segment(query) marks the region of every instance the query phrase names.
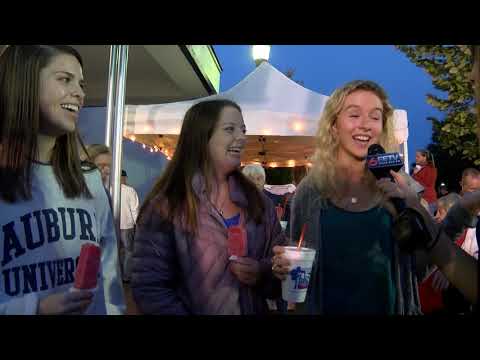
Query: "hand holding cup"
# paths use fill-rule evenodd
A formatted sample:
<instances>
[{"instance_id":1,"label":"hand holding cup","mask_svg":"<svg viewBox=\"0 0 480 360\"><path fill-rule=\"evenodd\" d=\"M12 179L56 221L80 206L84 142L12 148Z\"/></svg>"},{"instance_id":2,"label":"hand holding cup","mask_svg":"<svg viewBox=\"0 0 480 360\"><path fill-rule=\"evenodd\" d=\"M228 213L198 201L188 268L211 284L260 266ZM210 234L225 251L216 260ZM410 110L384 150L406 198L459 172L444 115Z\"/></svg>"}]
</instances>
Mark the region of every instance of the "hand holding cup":
<instances>
[{"instance_id":1,"label":"hand holding cup","mask_svg":"<svg viewBox=\"0 0 480 360\"><path fill-rule=\"evenodd\" d=\"M284 256L285 250L285 246L275 246L273 249L274 254L275 254L272 260L272 271L275 277L276 277L280 280L285 280L290 270L291 262Z\"/></svg>"}]
</instances>

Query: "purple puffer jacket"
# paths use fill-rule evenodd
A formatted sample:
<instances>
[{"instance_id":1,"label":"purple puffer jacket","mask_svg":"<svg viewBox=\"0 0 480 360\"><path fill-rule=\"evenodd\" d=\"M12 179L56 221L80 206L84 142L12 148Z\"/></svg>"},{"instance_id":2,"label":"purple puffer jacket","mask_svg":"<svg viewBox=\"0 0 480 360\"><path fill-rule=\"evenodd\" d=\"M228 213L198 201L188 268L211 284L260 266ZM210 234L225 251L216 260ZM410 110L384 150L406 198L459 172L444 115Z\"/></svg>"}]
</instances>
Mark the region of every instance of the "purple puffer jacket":
<instances>
[{"instance_id":1,"label":"purple puffer jacket","mask_svg":"<svg viewBox=\"0 0 480 360\"><path fill-rule=\"evenodd\" d=\"M247 256L259 261L261 274L256 286L250 287L240 283L228 268L227 237L227 230L220 216L214 209L206 197L203 176L195 175L192 185L199 200L198 235L193 237L184 232L180 227L165 220L162 209L166 199L160 195L151 201L137 226L132 263L132 292L139 310L145 314L163 314L176 315L199 314L208 315L263 314L268 311L265 299L275 299L281 296L281 284L272 274L271 268L272 248L277 245L285 245L287 241L277 218L273 204L266 196L262 195L265 206L264 220L262 224L257 224L251 219L246 221L248 245ZM234 176L229 176L229 187L231 200L242 209L246 209L247 201L243 191Z\"/></svg>"}]
</instances>

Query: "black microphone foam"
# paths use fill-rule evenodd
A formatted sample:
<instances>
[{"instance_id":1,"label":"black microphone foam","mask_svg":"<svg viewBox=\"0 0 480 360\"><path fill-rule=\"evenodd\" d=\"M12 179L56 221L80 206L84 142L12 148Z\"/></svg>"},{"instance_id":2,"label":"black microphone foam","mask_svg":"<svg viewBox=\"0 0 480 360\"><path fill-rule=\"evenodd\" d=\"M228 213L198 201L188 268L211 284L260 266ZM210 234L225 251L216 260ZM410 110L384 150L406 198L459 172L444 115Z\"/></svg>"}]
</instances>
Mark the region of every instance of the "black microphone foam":
<instances>
[{"instance_id":1,"label":"black microphone foam","mask_svg":"<svg viewBox=\"0 0 480 360\"><path fill-rule=\"evenodd\" d=\"M369 146L368 151L368 155L384 154L385 152L384 148L381 145L377 144L373 144Z\"/></svg>"}]
</instances>

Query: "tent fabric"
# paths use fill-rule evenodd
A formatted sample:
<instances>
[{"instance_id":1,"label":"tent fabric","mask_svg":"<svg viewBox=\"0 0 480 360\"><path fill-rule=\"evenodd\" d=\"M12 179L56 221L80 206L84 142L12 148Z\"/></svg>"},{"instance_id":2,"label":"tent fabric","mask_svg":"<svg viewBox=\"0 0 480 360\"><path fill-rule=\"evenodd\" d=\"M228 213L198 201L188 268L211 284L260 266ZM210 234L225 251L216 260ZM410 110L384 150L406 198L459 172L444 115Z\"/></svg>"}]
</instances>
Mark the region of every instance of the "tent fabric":
<instances>
[{"instance_id":1,"label":"tent fabric","mask_svg":"<svg viewBox=\"0 0 480 360\"><path fill-rule=\"evenodd\" d=\"M242 159L243 163L254 162L265 162L273 164L272 166L291 166L306 165L314 150L314 138L320 116L329 97L305 88L290 79L267 62L263 63L236 85L223 93L193 100L162 104L126 106L126 116L125 135L133 134L149 145L167 148L171 146L165 143L175 143L175 139L180 132L182 121L187 110L197 102L213 99L231 99L240 105L247 130L248 138L246 151ZM406 110L395 110L395 135L399 144L408 141L408 123ZM168 149L173 153L174 149ZM263 150L266 154L260 154Z\"/></svg>"}]
</instances>

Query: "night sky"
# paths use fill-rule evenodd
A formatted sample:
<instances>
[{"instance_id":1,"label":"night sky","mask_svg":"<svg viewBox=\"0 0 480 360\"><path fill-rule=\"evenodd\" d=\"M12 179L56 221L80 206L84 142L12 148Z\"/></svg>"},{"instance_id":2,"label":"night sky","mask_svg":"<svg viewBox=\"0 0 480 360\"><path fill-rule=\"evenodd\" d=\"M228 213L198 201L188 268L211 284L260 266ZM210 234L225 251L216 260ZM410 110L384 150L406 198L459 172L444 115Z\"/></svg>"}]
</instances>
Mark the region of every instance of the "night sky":
<instances>
[{"instance_id":1,"label":"night sky","mask_svg":"<svg viewBox=\"0 0 480 360\"><path fill-rule=\"evenodd\" d=\"M426 93L441 94L433 88L430 77L425 71L409 61L407 57L393 46L381 45L272 45L269 62L280 71L284 71L289 68L295 69L294 79L303 81L305 87L316 92L326 95L330 95L334 89L349 81L356 79L363 79L372 80L380 84L386 91L394 107L407 111L409 123L409 136L408 143L410 164L415 160L415 149L426 147L431 142L432 128L431 123L425 119L430 116L442 118L442 114L427 103L426 98ZM215 45L214 48L223 69L221 76L221 91L228 90L256 68L252 58L250 45Z\"/></svg>"}]
</instances>

